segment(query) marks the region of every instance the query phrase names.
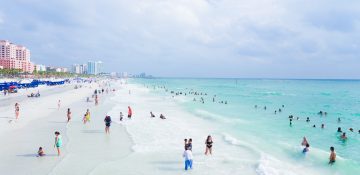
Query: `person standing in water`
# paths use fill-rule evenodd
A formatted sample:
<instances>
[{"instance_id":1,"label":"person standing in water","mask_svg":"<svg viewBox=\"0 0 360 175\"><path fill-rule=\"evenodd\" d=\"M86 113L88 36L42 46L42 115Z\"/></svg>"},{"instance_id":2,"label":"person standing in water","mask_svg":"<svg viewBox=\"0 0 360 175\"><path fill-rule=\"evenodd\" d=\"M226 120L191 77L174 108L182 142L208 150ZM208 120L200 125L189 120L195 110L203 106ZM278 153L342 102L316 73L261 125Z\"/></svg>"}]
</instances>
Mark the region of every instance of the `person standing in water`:
<instances>
[{"instance_id":1,"label":"person standing in water","mask_svg":"<svg viewBox=\"0 0 360 175\"><path fill-rule=\"evenodd\" d=\"M185 160L185 170L188 170L189 168L192 169L193 158L192 151L188 149L190 148L186 147L184 152L183 155L183 156Z\"/></svg>"},{"instance_id":2,"label":"person standing in water","mask_svg":"<svg viewBox=\"0 0 360 175\"><path fill-rule=\"evenodd\" d=\"M128 106L128 118L131 119L132 115L132 110L130 106Z\"/></svg>"},{"instance_id":3,"label":"person standing in water","mask_svg":"<svg viewBox=\"0 0 360 175\"><path fill-rule=\"evenodd\" d=\"M303 146L307 146L305 145L309 144L305 136L304 135L303 140L301 144Z\"/></svg>"},{"instance_id":4,"label":"person standing in water","mask_svg":"<svg viewBox=\"0 0 360 175\"><path fill-rule=\"evenodd\" d=\"M20 111L19 103L15 103L15 113L16 121L19 117L19 109Z\"/></svg>"},{"instance_id":5,"label":"person standing in water","mask_svg":"<svg viewBox=\"0 0 360 175\"><path fill-rule=\"evenodd\" d=\"M61 105L61 101L59 99L58 101L58 111L60 109Z\"/></svg>"},{"instance_id":6,"label":"person standing in water","mask_svg":"<svg viewBox=\"0 0 360 175\"><path fill-rule=\"evenodd\" d=\"M111 122L111 117L107 115L104 120L105 124L105 133L109 133L109 129L112 121Z\"/></svg>"},{"instance_id":7,"label":"person standing in water","mask_svg":"<svg viewBox=\"0 0 360 175\"><path fill-rule=\"evenodd\" d=\"M211 156L212 154L212 143L213 145L212 137L209 135L206 140L205 143L206 146L205 155L208 155L208 152Z\"/></svg>"},{"instance_id":8,"label":"person standing in water","mask_svg":"<svg viewBox=\"0 0 360 175\"><path fill-rule=\"evenodd\" d=\"M59 132L57 130L55 133L55 142L54 147L58 148L57 149L58 155L59 157L61 155L60 148L62 145L62 138Z\"/></svg>"},{"instance_id":9,"label":"person standing in water","mask_svg":"<svg viewBox=\"0 0 360 175\"><path fill-rule=\"evenodd\" d=\"M336 159L336 153L334 149L334 147L330 147L330 151L329 164L331 165L335 163Z\"/></svg>"},{"instance_id":10,"label":"person standing in water","mask_svg":"<svg viewBox=\"0 0 360 175\"><path fill-rule=\"evenodd\" d=\"M67 113L67 121L68 123L71 119L71 113L70 108L68 108Z\"/></svg>"},{"instance_id":11,"label":"person standing in water","mask_svg":"<svg viewBox=\"0 0 360 175\"><path fill-rule=\"evenodd\" d=\"M305 153L309 152L309 146L311 146L307 143L305 146L305 147L303 150L304 155Z\"/></svg>"}]
</instances>

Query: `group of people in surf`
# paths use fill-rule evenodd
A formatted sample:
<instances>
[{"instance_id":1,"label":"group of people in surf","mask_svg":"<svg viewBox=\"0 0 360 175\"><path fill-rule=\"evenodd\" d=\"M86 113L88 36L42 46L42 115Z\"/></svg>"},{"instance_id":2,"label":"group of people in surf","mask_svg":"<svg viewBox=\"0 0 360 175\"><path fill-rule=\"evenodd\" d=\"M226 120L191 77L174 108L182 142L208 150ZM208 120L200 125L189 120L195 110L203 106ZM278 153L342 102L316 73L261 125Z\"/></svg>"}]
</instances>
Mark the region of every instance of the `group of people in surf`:
<instances>
[{"instance_id":1,"label":"group of people in surf","mask_svg":"<svg viewBox=\"0 0 360 175\"><path fill-rule=\"evenodd\" d=\"M186 139L185 137L184 142L184 150L183 155L185 167L185 170L192 169L193 167L193 162L192 145L192 138ZM205 155L212 155L212 149L213 143L212 136L210 135L208 135L205 141L206 148L205 149Z\"/></svg>"},{"instance_id":2,"label":"group of people in surf","mask_svg":"<svg viewBox=\"0 0 360 175\"><path fill-rule=\"evenodd\" d=\"M336 159L336 154L335 149L332 145L330 148L329 164L331 164L331 165L335 163ZM307 140L306 137L303 137L303 141L302 141L301 145L304 146L303 151L302 151L305 155L308 151L309 152L310 145Z\"/></svg>"},{"instance_id":3,"label":"group of people in surf","mask_svg":"<svg viewBox=\"0 0 360 175\"><path fill-rule=\"evenodd\" d=\"M332 145L330 148L330 151L329 164L331 164L335 163L336 158L336 154L335 149ZM307 140L305 136L302 141L301 145L304 146L302 152L305 153L309 152L310 145ZM345 135L347 134L341 130L341 127L338 127L337 132L342 134L338 137L343 141L345 141L349 138ZM321 116L327 116L328 114L327 112L323 111L319 111L317 114ZM292 126L294 118L293 114L288 117L289 118L290 126ZM283 108L286 106L282 105L282 108L279 108L279 109L274 111L275 114L279 113L283 111L282 109ZM310 121L310 117L306 117L306 120L305 120L308 124ZM321 126L322 129L324 129L326 124L322 123ZM351 132L355 132L353 128L349 128L350 133ZM267 108L265 105L262 109L267 110ZM338 123L342 122L341 121L340 117L339 119L338 117ZM254 108L258 109L258 105L255 105ZM296 120L300 120L300 117L296 117ZM316 126L315 124L311 127L316 128ZM360 130L358 132L360 135Z\"/></svg>"}]
</instances>

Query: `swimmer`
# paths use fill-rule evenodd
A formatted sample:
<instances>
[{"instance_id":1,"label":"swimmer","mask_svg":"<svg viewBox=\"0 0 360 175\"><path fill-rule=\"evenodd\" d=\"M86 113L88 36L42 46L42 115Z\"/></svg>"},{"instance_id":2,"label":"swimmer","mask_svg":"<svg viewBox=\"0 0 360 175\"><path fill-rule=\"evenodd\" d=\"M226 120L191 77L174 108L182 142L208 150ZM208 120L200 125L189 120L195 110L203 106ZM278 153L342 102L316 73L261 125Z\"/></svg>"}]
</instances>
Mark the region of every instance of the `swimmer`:
<instances>
[{"instance_id":1,"label":"swimmer","mask_svg":"<svg viewBox=\"0 0 360 175\"><path fill-rule=\"evenodd\" d=\"M303 153L305 153L309 152L309 144L306 144L305 148L303 149Z\"/></svg>"},{"instance_id":2,"label":"swimmer","mask_svg":"<svg viewBox=\"0 0 360 175\"><path fill-rule=\"evenodd\" d=\"M282 105L283 109L285 106L286 105Z\"/></svg>"},{"instance_id":3,"label":"swimmer","mask_svg":"<svg viewBox=\"0 0 360 175\"><path fill-rule=\"evenodd\" d=\"M58 155L59 157L61 153L60 152L60 148L62 145L62 139L60 133L61 132L56 131L55 134L55 142L54 147L58 148L57 149Z\"/></svg>"},{"instance_id":4,"label":"swimmer","mask_svg":"<svg viewBox=\"0 0 360 175\"><path fill-rule=\"evenodd\" d=\"M336 153L334 149L334 147L330 147L330 151L329 164L331 165L335 163L336 159Z\"/></svg>"},{"instance_id":5,"label":"swimmer","mask_svg":"<svg viewBox=\"0 0 360 175\"><path fill-rule=\"evenodd\" d=\"M274 114L277 114L277 110L276 111L275 109Z\"/></svg>"},{"instance_id":6,"label":"swimmer","mask_svg":"<svg viewBox=\"0 0 360 175\"><path fill-rule=\"evenodd\" d=\"M68 123L71 119L71 113L70 108L68 108L67 113L67 121Z\"/></svg>"},{"instance_id":7,"label":"swimmer","mask_svg":"<svg viewBox=\"0 0 360 175\"><path fill-rule=\"evenodd\" d=\"M341 121L340 116L338 119L338 123L342 122Z\"/></svg>"},{"instance_id":8,"label":"swimmer","mask_svg":"<svg viewBox=\"0 0 360 175\"><path fill-rule=\"evenodd\" d=\"M105 124L105 133L109 133L110 131L109 130L112 120L111 122L111 117L107 115L104 120Z\"/></svg>"},{"instance_id":9,"label":"swimmer","mask_svg":"<svg viewBox=\"0 0 360 175\"><path fill-rule=\"evenodd\" d=\"M206 140L205 143L206 146L205 155L208 155L208 152L211 156L212 154L212 143L213 145L212 137L209 135Z\"/></svg>"},{"instance_id":10,"label":"swimmer","mask_svg":"<svg viewBox=\"0 0 360 175\"><path fill-rule=\"evenodd\" d=\"M38 153L38 157L46 156L45 155L45 154L42 147L39 147Z\"/></svg>"},{"instance_id":11,"label":"swimmer","mask_svg":"<svg viewBox=\"0 0 360 175\"><path fill-rule=\"evenodd\" d=\"M353 132L353 128L349 128L349 131Z\"/></svg>"},{"instance_id":12,"label":"swimmer","mask_svg":"<svg viewBox=\"0 0 360 175\"><path fill-rule=\"evenodd\" d=\"M257 108L259 106L255 105L254 108Z\"/></svg>"},{"instance_id":13,"label":"swimmer","mask_svg":"<svg viewBox=\"0 0 360 175\"><path fill-rule=\"evenodd\" d=\"M280 107L278 111L281 112L282 112L281 108Z\"/></svg>"},{"instance_id":14,"label":"swimmer","mask_svg":"<svg viewBox=\"0 0 360 175\"><path fill-rule=\"evenodd\" d=\"M313 125L313 128L316 128L316 125Z\"/></svg>"},{"instance_id":15,"label":"swimmer","mask_svg":"<svg viewBox=\"0 0 360 175\"><path fill-rule=\"evenodd\" d=\"M338 127L337 132L342 132L341 127Z\"/></svg>"},{"instance_id":16,"label":"swimmer","mask_svg":"<svg viewBox=\"0 0 360 175\"><path fill-rule=\"evenodd\" d=\"M325 127L324 123L323 125L322 123L321 128L324 129Z\"/></svg>"},{"instance_id":17,"label":"swimmer","mask_svg":"<svg viewBox=\"0 0 360 175\"><path fill-rule=\"evenodd\" d=\"M347 137L345 132L344 131L341 137L342 140L347 140Z\"/></svg>"},{"instance_id":18,"label":"swimmer","mask_svg":"<svg viewBox=\"0 0 360 175\"><path fill-rule=\"evenodd\" d=\"M292 126L292 118L289 119L290 123L290 126Z\"/></svg>"},{"instance_id":19,"label":"swimmer","mask_svg":"<svg viewBox=\"0 0 360 175\"><path fill-rule=\"evenodd\" d=\"M302 146L306 146L308 143L307 139L305 138L307 137L303 137L303 140L301 144Z\"/></svg>"},{"instance_id":20,"label":"swimmer","mask_svg":"<svg viewBox=\"0 0 360 175\"><path fill-rule=\"evenodd\" d=\"M264 106L264 110L268 109L266 108L268 107Z\"/></svg>"},{"instance_id":21,"label":"swimmer","mask_svg":"<svg viewBox=\"0 0 360 175\"><path fill-rule=\"evenodd\" d=\"M309 116L308 118L307 116L306 122L310 122Z\"/></svg>"}]
</instances>

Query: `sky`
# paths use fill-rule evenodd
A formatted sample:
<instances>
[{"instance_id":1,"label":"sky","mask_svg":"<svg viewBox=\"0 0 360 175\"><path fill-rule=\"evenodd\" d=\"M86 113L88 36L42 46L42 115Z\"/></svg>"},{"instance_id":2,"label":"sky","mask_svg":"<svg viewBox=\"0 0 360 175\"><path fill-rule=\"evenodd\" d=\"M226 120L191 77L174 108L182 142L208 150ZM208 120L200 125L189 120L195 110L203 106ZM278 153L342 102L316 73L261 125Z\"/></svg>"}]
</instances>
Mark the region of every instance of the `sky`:
<instances>
[{"instance_id":1,"label":"sky","mask_svg":"<svg viewBox=\"0 0 360 175\"><path fill-rule=\"evenodd\" d=\"M154 76L171 77L278 78L360 78L360 0L318 0L314 1L280 0L119 0L0 0L0 38L25 46L31 50L31 60L37 64L69 67L73 64L85 63L89 60L103 60L106 71L137 73L145 72Z\"/></svg>"}]
</instances>

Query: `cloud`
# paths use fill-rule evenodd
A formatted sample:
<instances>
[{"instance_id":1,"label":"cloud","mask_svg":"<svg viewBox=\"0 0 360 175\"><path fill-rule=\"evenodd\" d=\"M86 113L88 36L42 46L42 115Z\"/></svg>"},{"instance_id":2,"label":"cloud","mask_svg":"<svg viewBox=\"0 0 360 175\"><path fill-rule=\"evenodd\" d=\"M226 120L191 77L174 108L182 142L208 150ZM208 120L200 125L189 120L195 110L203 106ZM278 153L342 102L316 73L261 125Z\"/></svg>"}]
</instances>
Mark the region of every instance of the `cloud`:
<instances>
[{"instance_id":1,"label":"cloud","mask_svg":"<svg viewBox=\"0 0 360 175\"><path fill-rule=\"evenodd\" d=\"M321 0L307 4L301 1L267 0L248 1L244 0L189 0L179 1L139 0L127 1L123 0L89 1L82 0L76 1L69 0L49 2L42 0L29 0L27 1L5 1L0 8L0 32L4 38L29 47L32 52L32 60L39 63L67 66L74 63L81 63L90 60L103 60L107 69L111 71L147 72L161 76L226 76L231 77L254 76L263 76L278 77L295 75L304 77L319 76L339 77L351 75L355 77L360 77L360 72L355 70L355 66L360 66L359 56L360 38L360 5L358 1L352 0L344 3L333 0ZM336 68L336 72L326 68L318 69L324 65ZM299 73L299 66L304 69L312 69L306 72Z\"/></svg>"}]
</instances>

